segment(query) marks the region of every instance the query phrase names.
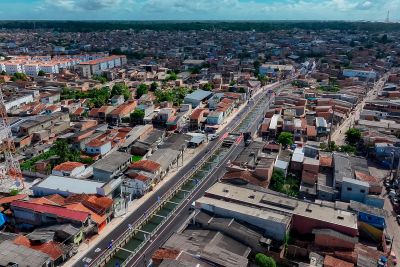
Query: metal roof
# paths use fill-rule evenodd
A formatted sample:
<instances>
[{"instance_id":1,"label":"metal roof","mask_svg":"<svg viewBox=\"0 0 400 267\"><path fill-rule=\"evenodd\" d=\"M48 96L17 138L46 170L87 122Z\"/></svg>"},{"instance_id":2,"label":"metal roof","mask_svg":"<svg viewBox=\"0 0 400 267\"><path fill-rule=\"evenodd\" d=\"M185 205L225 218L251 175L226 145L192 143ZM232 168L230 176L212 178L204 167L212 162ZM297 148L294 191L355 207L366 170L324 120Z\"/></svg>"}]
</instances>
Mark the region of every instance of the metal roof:
<instances>
[{"instance_id":1,"label":"metal roof","mask_svg":"<svg viewBox=\"0 0 400 267\"><path fill-rule=\"evenodd\" d=\"M41 182L32 187L32 190L35 190L35 188L39 188L57 190L72 193L81 194L85 193L86 194L97 194L97 188L101 188L106 183L95 181L82 179L78 179L67 177L63 177L54 175L50 175L45 179Z\"/></svg>"}]
</instances>

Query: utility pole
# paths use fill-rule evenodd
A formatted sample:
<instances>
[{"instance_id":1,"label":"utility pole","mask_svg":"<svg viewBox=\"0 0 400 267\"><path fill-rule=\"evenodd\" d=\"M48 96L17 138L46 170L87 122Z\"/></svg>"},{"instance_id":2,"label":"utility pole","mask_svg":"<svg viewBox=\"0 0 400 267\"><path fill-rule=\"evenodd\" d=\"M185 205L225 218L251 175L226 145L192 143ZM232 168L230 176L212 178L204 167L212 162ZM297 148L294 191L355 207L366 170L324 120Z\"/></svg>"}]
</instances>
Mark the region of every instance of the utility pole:
<instances>
[{"instance_id":1,"label":"utility pole","mask_svg":"<svg viewBox=\"0 0 400 267\"><path fill-rule=\"evenodd\" d=\"M328 145L327 143L328 149L331 142L332 134L333 120L335 113L335 105L333 105L333 111L331 119L330 130L328 141Z\"/></svg>"}]
</instances>

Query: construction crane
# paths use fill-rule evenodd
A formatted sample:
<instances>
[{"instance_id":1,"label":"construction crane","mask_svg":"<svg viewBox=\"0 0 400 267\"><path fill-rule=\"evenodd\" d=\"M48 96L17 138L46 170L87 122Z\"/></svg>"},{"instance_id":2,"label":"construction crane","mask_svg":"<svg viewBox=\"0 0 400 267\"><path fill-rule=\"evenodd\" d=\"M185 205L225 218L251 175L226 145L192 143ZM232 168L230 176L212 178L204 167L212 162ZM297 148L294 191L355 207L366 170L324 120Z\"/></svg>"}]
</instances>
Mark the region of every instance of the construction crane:
<instances>
[{"instance_id":1,"label":"construction crane","mask_svg":"<svg viewBox=\"0 0 400 267\"><path fill-rule=\"evenodd\" d=\"M8 122L8 118L4 100L2 91L0 88L0 157L2 160L0 163L0 192L10 192L10 190L15 189L21 190L24 189L24 186L22 174L18 160L15 159L14 155L16 150L12 135L11 129Z\"/></svg>"}]
</instances>

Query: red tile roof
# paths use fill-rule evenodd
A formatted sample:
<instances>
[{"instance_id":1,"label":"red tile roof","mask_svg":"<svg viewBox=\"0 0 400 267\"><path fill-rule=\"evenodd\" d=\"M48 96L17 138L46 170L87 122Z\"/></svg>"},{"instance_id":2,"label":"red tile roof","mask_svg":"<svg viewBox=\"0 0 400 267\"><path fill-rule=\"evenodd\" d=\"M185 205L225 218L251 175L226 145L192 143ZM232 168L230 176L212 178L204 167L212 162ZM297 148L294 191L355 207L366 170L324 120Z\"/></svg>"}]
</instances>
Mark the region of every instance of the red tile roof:
<instances>
[{"instance_id":1,"label":"red tile roof","mask_svg":"<svg viewBox=\"0 0 400 267\"><path fill-rule=\"evenodd\" d=\"M308 125L307 128L307 136L313 137L317 136L317 134L315 126L312 126Z\"/></svg>"},{"instance_id":2,"label":"red tile roof","mask_svg":"<svg viewBox=\"0 0 400 267\"><path fill-rule=\"evenodd\" d=\"M204 113L206 109L202 108L198 108L194 110L193 111L190 116L190 119L196 120Z\"/></svg>"},{"instance_id":3,"label":"red tile roof","mask_svg":"<svg viewBox=\"0 0 400 267\"><path fill-rule=\"evenodd\" d=\"M363 181L367 182L371 184L379 184L379 182L376 177L370 175L357 171L355 171L355 175L357 179Z\"/></svg>"},{"instance_id":4,"label":"red tile roof","mask_svg":"<svg viewBox=\"0 0 400 267\"><path fill-rule=\"evenodd\" d=\"M93 147L100 147L110 142L109 140L99 140L98 138L94 138L96 139L93 139L86 144L86 146Z\"/></svg>"},{"instance_id":5,"label":"red tile roof","mask_svg":"<svg viewBox=\"0 0 400 267\"><path fill-rule=\"evenodd\" d=\"M173 259L176 259L180 252L179 250L170 249L160 248L161 249L157 249L153 254L152 259L155 260Z\"/></svg>"},{"instance_id":6,"label":"red tile roof","mask_svg":"<svg viewBox=\"0 0 400 267\"><path fill-rule=\"evenodd\" d=\"M13 201L18 200L22 200L28 197L27 196L26 194L18 194L20 195L11 196L0 198L0 205L11 203Z\"/></svg>"},{"instance_id":7,"label":"red tile roof","mask_svg":"<svg viewBox=\"0 0 400 267\"><path fill-rule=\"evenodd\" d=\"M54 167L53 170L60 171L71 171L75 169L76 168L84 166L85 165L79 162L72 162L68 161L60 164Z\"/></svg>"},{"instance_id":8,"label":"red tile roof","mask_svg":"<svg viewBox=\"0 0 400 267\"><path fill-rule=\"evenodd\" d=\"M51 195L45 196L45 198L61 206L65 204L65 198L60 195L56 194Z\"/></svg>"},{"instance_id":9,"label":"red tile roof","mask_svg":"<svg viewBox=\"0 0 400 267\"><path fill-rule=\"evenodd\" d=\"M241 170L237 171L232 171L225 174L221 179L223 181L229 181L242 180L250 184L260 186L260 187L267 188L267 187L269 183L267 179L261 179L257 177L250 172L246 170Z\"/></svg>"},{"instance_id":10,"label":"red tile roof","mask_svg":"<svg viewBox=\"0 0 400 267\"><path fill-rule=\"evenodd\" d=\"M145 182L149 179L151 178L147 176L139 173L133 172L128 172L130 173L125 174L129 177L133 179L136 179L140 181Z\"/></svg>"},{"instance_id":11,"label":"red tile roof","mask_svg":"<svg viewBox=\"0 0 400 267\"><path fill-rule=\"evenodd\" d=\"M69 219L77 221L84 222L87 220L90 215L89 213L85 212L69 210L69 209L62 207L53 206L49 205L43 205L32 203L21 201L14 201L11 203L11 207L21 208L24 209L39 213L56 215L57 217Z\"/></svg>"},{"instance_id":12,"label":"red tile roof","mask_svg":"<svg viewBox=\"0 0 400 267\"><path fill-rule=\"evenodd\" d=\"M40 251L48 255L53 259L51 260L56 260L63 255L63 251L60 247L60 244L56 242L52 241L37 245L31 244L30 240L27 237L20 235L14 239L14 243L20 245L39 251Z\"/></svg>"},{"instance_id":13,"label":"red tile roof","mask_svg":"<svg viewBox=\"0 0 400 267\"><path fill-rule=\"evenodd\" d=\"M135 162L128 167L131 169L135 169L142 170L154 173L155 172L160 169L161 165L159 163L149 160L142 160Z\"/></svg>"},{"instance_id":14,"label":"red tile roof","mask_svg":"<svg viewBox=\"0 0 400 267\"><path fill-rule=\"evenodd\" d=\"M319 161L320 166L325 167L332 167L332 157L330 156L320 156Z\"/></svg>"},{"instance_id":15,"label":"red tile roof","mask_svg":"<svg viewBox=\"0 0 400 267\"><path fill-rule=\"evenodd\" d=\"M346 261L341 260L331 256L327 255L324 260L324 267L352 267L355 265Z\"/></svg>"},{"instance_id":16,"label":"red tile roof","mask_svg":"<svg viewBox=\"0 0 400 267\"><path fill-rule=\"evenodd\" d=\"M91 214L91 218L95 223L99 225L103 223L106 219L106 217L104 214L103 216L96 213L91 210L83 205L82 203L75 203L71 204L65 205L65 207L71 210L85 212L85 213L89 213Z\"/></svg>"}]
</instances>

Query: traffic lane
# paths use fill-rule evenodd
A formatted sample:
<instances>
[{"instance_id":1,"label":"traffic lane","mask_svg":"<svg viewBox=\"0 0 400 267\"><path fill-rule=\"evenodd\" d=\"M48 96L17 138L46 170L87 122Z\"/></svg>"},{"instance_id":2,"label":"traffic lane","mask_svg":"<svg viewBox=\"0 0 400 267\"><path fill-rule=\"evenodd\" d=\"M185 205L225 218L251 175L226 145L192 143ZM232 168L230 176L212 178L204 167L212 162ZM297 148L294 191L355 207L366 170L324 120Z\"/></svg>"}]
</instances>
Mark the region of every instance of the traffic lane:
<instances>
[{"instance_id":1,"label":"traffic lane","mask_svg":"<svg viewBox=\"0 0 400 267\"><path fill-rule=\"evenodd\" d=\"M166 232L167 234L158 235L158 231L152 239L151 237L151 242L147 243L142 249L146 252L141 254L138 253L128 264L128 266L147 266L152 255L158 248L164 244L169 237L187 220L189 216L188 211L193 199L197 199L205 193L205 191L219 179L225 171L225 166L228 161L232 159L237 157L241 152L243 148L243 141L240 145L236 146L231 154L221 162L215 174L205 181L200 190L196 191L190 199L192 199L184 203L182 208L175 214L169 223L159 229L159 231ZM257 121L256 119L250 127L249 131L254 134L257 129ZM268 101L266 106L268 106L270 101ZM263 117L262 116L261 112L259 117Z\"/></svg>"},{"instance_id":2,"label":"traffic lane","mask_svg":"<svg viewBox=\"0 0 400 267\"><path fill-rule=\"evenodd\" d=\"M194 164L200 161L204 157L204 153L200 153L193 158L189 163L179 170L177 174L171 177L163 186L158 189L157 194L153 194L141 205L132 213L120 224L106 237L110 238L104 238L99 242L97 246L93 248L89 251L81 258L80 263L85 264L81 261L85 258L91 258L92 260L98 256L101 251L98 253L94 251L99 247L103 252L108 246L110 241L118 237L124 233L130 224L134 224L140 216L144 214L150 206L154 204L157 200L159 195L161 196L168 192L172 188L178 183L182 175L186 174L193 168ZM213 148L217 143L212 143L208 145L213 145Z\"/></svg>"},{"instance_id":3,"label":"traffic lane","mask_svg":"<svg viewBox=\"0 0 400 267\"><path fill-rule=\"evenodd\" d=\"M238 156L243 148L243 143L236 146L230 156L224 159L217 168L215 174L205 181L200 190L194 192L192 196L189 201L185 201L181 209L177 210L179 211L173 215L169 223L160 228L150 240L142 249L147 252L143 253L139 253L135 256L134 256L130 262L128 262L127 266L141 266L146 267L148 264L152 254L161 246L162 246L173 233L177 231L182 224L188 219L189 215L189 208L193 200L197 199L205 193L205 191L219 179L225 171L225 166L228 161ZM167 233L168 234L159 234L160 231Z\"/></svg>"}]
</instances>

